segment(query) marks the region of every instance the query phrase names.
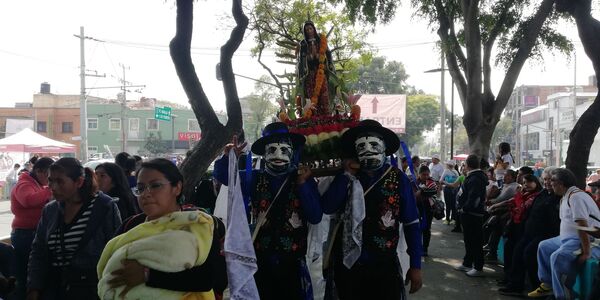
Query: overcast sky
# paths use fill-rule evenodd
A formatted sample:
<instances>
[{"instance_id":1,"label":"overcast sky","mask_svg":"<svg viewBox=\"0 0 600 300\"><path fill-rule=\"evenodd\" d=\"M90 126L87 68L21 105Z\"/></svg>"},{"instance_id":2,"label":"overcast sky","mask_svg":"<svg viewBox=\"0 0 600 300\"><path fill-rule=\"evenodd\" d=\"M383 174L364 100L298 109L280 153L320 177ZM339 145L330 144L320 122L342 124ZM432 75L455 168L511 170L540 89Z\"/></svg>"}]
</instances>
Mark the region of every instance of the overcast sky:
<instances>
[{"instance_id":1,"label":"overcast sky","mask_svg":"<svg viewBox=\"0 0 600 300\"><path fill-rule=\"evenodd\" d=\"M49 82L54 94L78 94L80 85L79 74L80 48L78 39L72 35L79 34L80 25L85 27L85 35L105 42L86 40L85 52L87 73L96 71L106 78L87 77L87 87L117 86L123 75L122 65L126 66L125 79L135 85L146 85L140 92L128 93L128 99L137 99L142 96L186 104L187 100L176 74L168 50L168 44L175 31L175 1L151 0L31 0L27 1L0 1L0 16L1 39L0 48L0 106L13 106L15 102L30 102L42 82ZM410 76L408 83L431 94L440 95L440 74L423 73L430 69L439 68L439 58L434 43L437 38L423 21L412 19L409 5L400 8L394 21L386 26L378 26L374 35L367 41L379 50L379 54L404 63ZM215 66L219 59L219 47L228 39L231 23L220 19L229 14L231 2L223 0L196 1L194 15L193 57L197 73L215 109L224 109L222 84L215 79ZM544 64L526 64L517 84L545 85L556 84L574 84L573 64L564 57L547 55ZM234 73L256 78L265 73L248 51L253 45L252 38L247 38L233 59ZM577 51L577 84L586 84L593 70L578 41L574 24L564 23L565 33L574 38ZM237 78L239 96L252 93L254 83L248 79ZM89 95L114 98L119 89L91 89ZM497 92L503 70L495 69L494 86ZM446 89L449 95L450 89L449 82ZM462 111L457 103L457 112Z\"/></svg>"}]
</instances>

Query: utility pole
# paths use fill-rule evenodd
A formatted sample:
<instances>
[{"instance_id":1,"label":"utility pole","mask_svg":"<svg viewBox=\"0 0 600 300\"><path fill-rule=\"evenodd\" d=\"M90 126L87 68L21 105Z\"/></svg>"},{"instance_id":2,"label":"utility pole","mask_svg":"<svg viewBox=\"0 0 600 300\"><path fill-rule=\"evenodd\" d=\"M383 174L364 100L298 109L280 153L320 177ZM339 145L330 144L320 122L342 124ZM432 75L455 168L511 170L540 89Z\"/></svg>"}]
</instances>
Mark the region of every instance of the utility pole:
<instances>
[{"instance_id":1,"label":"utility pole","mask_svg":"<svg viewBox=\"0 0 600 300\"><path fill-rule=\"evenodd\" d=\"M441 126L440 135L440 158L443 164L445 162L446 152L445 144L446 140L445 135L446 131L445 124L446 115L445 98L445 61L444 52L442 49L441 54L441 85L440 108L440 118L441 118L440 122Z\"/></svg>"},{"instance_id":2,"label":"utility pole","mask_svg":"<svg viewBox=\"0 0 600 300\"><path fill-rule=\"evenodd\" d=\"M450 160L454 159L454 90L455 86L453 78L452 80L451 101L451 114L450 135Z\"/></svg>"},{"instance_id":3,"label":"utility pole","mask_svg":"<svg viewBox=\"0 0 600 300\"><path fill-rule=\"evenodd\" d=\"M87 113L86 90L85 76L101 77L105 77L105 75L91 74L86 74L85 63L85 39L96 40L90 37L86 37L84 34L84 27L80 25L80 34L73 36L80 38L80 159L82 162L86 162L88 158L87 153Z\"/></svg>"},{"instance_id":4,"label":"utility pole","mask_svg":"<svg viewBox=\"0 0 600 300\"><path fill-rule=\"evenodd\" d=\"M577 59L576 50L574 50L574 67L573 96L573 128L577 120L576 108L577 104L577 81L576 83L577 77Z\"/></svg>"},{"instance_id":5,"label":"utility pole","mask_svg":"<svg viewBox=\"0 0 600 300\"><path fill-rule=\"evenodd\" d=\"M87 156L87 111L86 102L85 79L85 64L84 43L85 39L84 34L84 27L80 25L80 91L80 152L80 159L82 162L86 162L88 157Z\"/></svg>"},{"instance_id":6,"label":"utility pole","mask_svg":"<svg viewBox=\"0 0 600 300\"><path fill-rule=\"evenodd\" d=\"M127 86L128 82L126 80L126 74L125 70L130 68L121 63L119 64L122 68L123 76L121 81L122 81L122 91L121 114L121 129L122 147L121 151L126 153L127 149L127 131L125 123L125 119L127 108L126 100Z\"/></svg>"},{"instance_id":7,"label":"utility pole","mask_svg":"<svg viewBox=\"0 0 600 300\"><path fill-rule=\"evenodd\" d=\"M172 126L171 131L172 135L171 148L171 153L174 154L175 152L175 121L177 116L172 114L171 115L171 122Z\"/></svg>"}]
</instances>

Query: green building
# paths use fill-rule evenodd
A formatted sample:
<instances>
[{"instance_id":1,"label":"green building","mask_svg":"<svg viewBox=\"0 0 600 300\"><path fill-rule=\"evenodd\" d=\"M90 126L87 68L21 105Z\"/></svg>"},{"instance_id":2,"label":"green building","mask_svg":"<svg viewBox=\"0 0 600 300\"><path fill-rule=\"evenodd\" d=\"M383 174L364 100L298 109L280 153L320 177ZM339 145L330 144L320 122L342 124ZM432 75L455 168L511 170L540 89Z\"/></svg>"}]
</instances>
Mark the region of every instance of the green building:
<instances>
[{"instance_id":1,"label":"green building","mask_svg":"<svg viewBox=\"0 0 600 300\"><path fill-rule=\"evenodd\" d=\"M87 141L89 157L99 157L115 155L121 151L125 151L131 154L137 154L145 156L154 156L164 154L184 154L201 138L200 129L196 118L192 110L183 106L166 103L156 103L156 99L143 98L139 101L127 102L126 107L116 100L103 103L88 103L87 108ZM167 106L172 107L172 117L170 122L154 119L155 108Z\"/></svg>"}]
</instances>

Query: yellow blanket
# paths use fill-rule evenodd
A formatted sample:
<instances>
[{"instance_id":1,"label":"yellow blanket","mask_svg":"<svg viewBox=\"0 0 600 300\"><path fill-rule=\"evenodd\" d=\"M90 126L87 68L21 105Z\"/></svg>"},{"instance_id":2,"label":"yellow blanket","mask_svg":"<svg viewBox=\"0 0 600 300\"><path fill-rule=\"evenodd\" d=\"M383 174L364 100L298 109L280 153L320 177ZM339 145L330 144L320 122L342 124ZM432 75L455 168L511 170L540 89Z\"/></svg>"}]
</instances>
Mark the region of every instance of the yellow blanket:
<instances>
[{"instance_id":1,"label":"yellow blanket","mask_svg":"<svg viewBox=\"0 0 600 300\"><path fill-rule=\"evenodd\" d=\"M141 264L149 268L165 272L178 272L204 263L207 258L212 243L214 226L212 217L202 212L196 211L187 211L183 212L175 212L155 220L143 223L112 239L106 246L97 265L98 280L98 292L101 299L119 299L119 294L125 287L110 288L108 282L112 277L111 272L122 268L121 260L129 259L136 260ZM129 290L124 299L183 299L214 300L214 292L180 292L148 287L143 283Z\"/></svg>"}]
</instances>

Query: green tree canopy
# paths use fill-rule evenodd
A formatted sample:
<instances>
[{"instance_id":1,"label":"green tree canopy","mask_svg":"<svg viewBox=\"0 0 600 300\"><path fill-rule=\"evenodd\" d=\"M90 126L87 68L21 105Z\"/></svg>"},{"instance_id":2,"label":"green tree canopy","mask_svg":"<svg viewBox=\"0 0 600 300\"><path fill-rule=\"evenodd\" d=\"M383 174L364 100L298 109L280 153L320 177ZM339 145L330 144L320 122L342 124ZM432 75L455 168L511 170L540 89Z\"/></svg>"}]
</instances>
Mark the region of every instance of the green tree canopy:
<instances>
[{"instance_id":1,"label":"green tree canopy","mask_svg":"<svg viewBox=\"0 0 600 300\"><path fill-rule=\"evenodd\" d=\"M423 134L424 132L433 130L436 125L439 124L440 118L440 107L436 97L431 95L417 94L419 95L409 95L407 100L406 115L406 133L400 137L406 142L409 147L411 147L423 141Z\"/></svg>"},{"instance_id":2,"label":"green tree canopy","mask_svg":"<svg viewBox=\"0 0 600 300\"><path fill-rule=\"evenodd\" d=\"M385 57L378 56L373 58L369 64L361 64L358 68L358 78L356 82L350 84L350 89L356 93L385 94L406 94L409 88L406 84L408 76L402 62L392 61L387 62Z\"/></svg>"},{"instance_id":3,"label":"green tree canopy","mask_svg":"<svg viewBox=\"0 0 600 300\"><path fill-rule=\"evenodd\" d=\"M331 5L326 2L318 1L286 0L277 1L263 0L256 0L255 5L252 10L250 27L255 33L256 47L253 48L253 53L258 58L258 62L268 71L275 84L280 87L280 97L289 101L298 94L295 89L299 85L296 81L296 55L299 43L303 38L302 29L304 22L309 19L313 21L319 33L328 34L328 45L331 50L337 73L335 77L330 77L330 85L337 87L329 90L332 96L345 97L346 83L356 81L358 77L357 70L359 65L369 62L371 55L370 47L364 42L369 32L369 26L355 27L350 18ZM262 61L263 51L269 48L274 48L278 63L291 65L284 73L277 73L272 65L268 65Z\"/></svg>"},{"instance_id":4,"label":"green tree canopy","mask_svg":"<svg viewBox=\"0 0 600 300\"><path fill-rule=\"evenodd\" d=\"M441 47L451 76L456 85L464 111L463 122L468 133L471 153L487 157L494 130L511 95L521 70L528 57L541 58L542 50L547 49L569 53L573 47L569 40L556 29L556 22L561 16L554 11L555 0L497 0L493 1L471 0L410 0L416 15L428 21L432 29L436 31L441 41ZM329 0L334 3L344 3L352 19L365 20L374 23L378 20L386 23L393 17L398 1L388 0L360 1L348 0ZM500 89L497 95L492 91L491 82L492 67L494 63L503 66L506 70Z\"/></svg>"},{"instance_id":5,"label":"green tree canopy","mask_svg":"<svg viewBox=\"0 0 600 300\"><path fill-rule=\"evenodd\" d=\"M261 135L261 131L267 121L269 121L269 117L274 117L278 107L274 104L274 100L278 97L276 89L273 85L266 84L271 82L271 77L264 75L260 77L261 82L255 82L255 89L253 94L246 97L246 99L249 111L248 117L244 119L244 129L246 141L256 141Z\"/></svg>"}]
</instances>

